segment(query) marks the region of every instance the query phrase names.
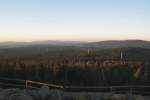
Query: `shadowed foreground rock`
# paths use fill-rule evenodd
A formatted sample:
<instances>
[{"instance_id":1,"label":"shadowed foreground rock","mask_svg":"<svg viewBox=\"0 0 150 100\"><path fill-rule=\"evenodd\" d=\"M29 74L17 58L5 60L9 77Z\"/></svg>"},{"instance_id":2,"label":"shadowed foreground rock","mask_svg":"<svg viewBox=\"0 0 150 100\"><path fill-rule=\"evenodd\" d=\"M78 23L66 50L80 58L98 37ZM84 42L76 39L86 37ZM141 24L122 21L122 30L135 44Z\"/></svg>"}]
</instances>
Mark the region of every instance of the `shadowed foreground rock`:
<instances>
[{"instance_id":1,"label":"shadowed foreground rock","mask_svg":"<svg viewBox=\"0 0 150 100\"><path fill-rule=\"evenodd\" d=\"M42 86L44 87L40 87L42 88L38 90L30 90L24 89L26 90L16 89L0 89L0 100L150 100L150 97L146 96L135 95L131 96L130 94L119 94L103 93L91 93L81 92L79 93L75 92L77 93L70 92L66 92L55 90L51 90L46 86Z\"/></svg>"}]
</instances>

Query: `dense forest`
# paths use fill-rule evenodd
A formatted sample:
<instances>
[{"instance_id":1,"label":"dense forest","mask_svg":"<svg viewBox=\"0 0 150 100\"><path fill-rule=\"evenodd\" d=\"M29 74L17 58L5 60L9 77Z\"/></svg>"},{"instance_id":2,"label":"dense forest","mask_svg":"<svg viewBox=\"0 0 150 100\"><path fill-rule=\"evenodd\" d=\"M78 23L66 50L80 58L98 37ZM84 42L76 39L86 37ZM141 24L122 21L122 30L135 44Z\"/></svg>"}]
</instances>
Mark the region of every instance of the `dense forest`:
<instances>
[{"instance_id":1,"label":"dense forest","mask_svg":"<svg viewBox=\"0 0 150 100\"><path fill-rule=\"evenodd\" d=\"M105 49L91 48L90 49L73 46L62 46L42 45L38 45L34 46L30 46L10 48L0 48L0 77L15 78L19 79L39 81L41 82L59 84L63 85L88 86L99 86L120 85L142 84L150 85L150 50L148 49L136 47L109 48ZM123 58L121 60L120 54L122 53Z\"/></svg>"}]
</instances>

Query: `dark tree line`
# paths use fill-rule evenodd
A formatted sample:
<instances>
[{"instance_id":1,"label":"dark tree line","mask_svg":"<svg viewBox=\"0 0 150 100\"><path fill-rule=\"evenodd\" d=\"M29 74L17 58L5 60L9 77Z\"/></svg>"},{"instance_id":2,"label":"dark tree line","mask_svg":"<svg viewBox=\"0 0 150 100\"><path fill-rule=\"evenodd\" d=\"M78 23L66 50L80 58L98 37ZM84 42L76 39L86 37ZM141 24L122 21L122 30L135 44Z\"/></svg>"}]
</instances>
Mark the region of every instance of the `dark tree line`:
<instances>
[{"instance_id":1,"label":"dark tree line","mask_svg":"<svg viewBox=\"0 0 150 100\"><path fill-rule=\"evenodd\" d=\"M10 62L12 63L0 63L0 77L14 78L26 80L31 80L43 82L47 83L51 83L65 85L73 85L92 86L121 85L142 84L150 84L150 65L149 63L138 66L135 64L121 64L109 66L102 66L102 64L93 65L81 64L79 63L78 65L74 64L76 63L68 64L68 62L58 63L59 62L54 62L46 64L42 63L36 63L28 64L21 62L23 63L14 62Z\"/></svg>"},{"instance_id":2,"label":"dark tree line","mask_svg":"<svg viewBox=\"0 0 150 100\"><path fill-rule=\"evenodd\" d=\"M149 65L150 57L150 51L149 49L139 48L130 48L96 49L91 49L90 54L87 53L87 48L72 47L64 46L52 46L46 45L42 46L38 45L36 46L32 46L13 48L0 49L0 77L4 77L21 79L26 80L31 80L43 82L50 83L65 85L75 85L94 86L115 85L144 84L150 84L150 63ZM135 61L128 63L106 61L109 59L120 59L120 53L123 52L123 56L124 60Z\"/></svg>"}]
</instances>

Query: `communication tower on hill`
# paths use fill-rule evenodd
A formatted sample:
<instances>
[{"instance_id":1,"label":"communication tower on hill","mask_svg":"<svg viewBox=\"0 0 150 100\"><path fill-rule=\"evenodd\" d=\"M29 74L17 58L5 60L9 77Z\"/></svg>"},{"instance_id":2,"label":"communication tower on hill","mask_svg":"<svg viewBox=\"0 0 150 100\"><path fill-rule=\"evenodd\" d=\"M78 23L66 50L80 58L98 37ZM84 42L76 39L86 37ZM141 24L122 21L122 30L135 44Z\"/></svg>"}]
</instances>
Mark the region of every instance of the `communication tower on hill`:
<instances>
[{"instance_id":1,"label":"communication tower on hill","mask_svg":"<svg viewBox=\"0 0 150 100\"><path fill-rule=\"evenodd\" d=\"M123 52L121 50L121 59L123 59Z\"/></svg>"}]
</instances>

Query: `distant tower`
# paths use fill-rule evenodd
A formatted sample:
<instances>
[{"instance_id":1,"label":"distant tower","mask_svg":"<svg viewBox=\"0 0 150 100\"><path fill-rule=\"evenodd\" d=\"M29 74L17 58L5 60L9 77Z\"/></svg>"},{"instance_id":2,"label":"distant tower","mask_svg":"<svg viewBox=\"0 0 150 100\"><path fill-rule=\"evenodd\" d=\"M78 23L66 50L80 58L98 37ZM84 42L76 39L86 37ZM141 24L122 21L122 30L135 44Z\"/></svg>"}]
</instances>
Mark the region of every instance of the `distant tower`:
<instances>
[{"instance_id":1,"label":"distant tower","mask_svg":"<svg viewBox=\"0 0 150 100\"><path fill-rule=\"evenodd\" d=\"M123 59L123 52L121 50L121 59Z\"/></svg>"}]
</instances>

